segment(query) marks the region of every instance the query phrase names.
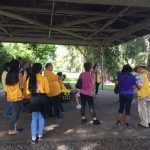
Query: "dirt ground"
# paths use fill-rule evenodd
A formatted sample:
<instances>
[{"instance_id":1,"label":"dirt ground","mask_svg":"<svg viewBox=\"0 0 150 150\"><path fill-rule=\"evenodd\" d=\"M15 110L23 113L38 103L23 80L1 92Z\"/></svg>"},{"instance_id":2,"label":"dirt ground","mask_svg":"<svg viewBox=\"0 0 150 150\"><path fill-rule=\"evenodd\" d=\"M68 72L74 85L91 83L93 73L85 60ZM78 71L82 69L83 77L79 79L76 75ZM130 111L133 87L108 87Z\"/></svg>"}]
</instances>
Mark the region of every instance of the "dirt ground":
<instances>
[{"instance_id":1,"label":"dirt ground","mask_svg":"<svg viewBox=\"0 0 150 150\"><path fill-rule=\"evenodd\" d=\"M124 150L137 149L135 150L141 149L148 150L150 145L150 128L146 129L137 126L139 119L137 109L137 102L135 99L132 105L132 110L131 129L126 129L123 123L121 127L116 127L115 123L117 119L117 113L119 104L118 102L118 95L116 95L111 91L99 91L99 94L94 98L95 102L95 107L97 118L103 121L103 124L98 126L94 126L89 123L82 125L80 118L80 111L76 110L74 101L64 104L65 112L63 113L64 117L61 119L52 118L46 119L45 124L45 128L44 141L40 144L39 144L34 147L30 144L31 137L30 133L31 115L26 107L23 111L19 120L19 126L25 130L20 134L11 136L6 133L8 133L7 129L9 120L2 117L2 110L4 106L4 98L1 92L0 105L0 150L11 149L22 149L20 150L29 149L47 149L68 150L72 150L70 149L77 150L79 149L84 150L96 150L94 149L103 150ZM91 119L91 115L90 117L88 106L87 109L87 117L90 122Z\"/></svg>"}]
</instances>

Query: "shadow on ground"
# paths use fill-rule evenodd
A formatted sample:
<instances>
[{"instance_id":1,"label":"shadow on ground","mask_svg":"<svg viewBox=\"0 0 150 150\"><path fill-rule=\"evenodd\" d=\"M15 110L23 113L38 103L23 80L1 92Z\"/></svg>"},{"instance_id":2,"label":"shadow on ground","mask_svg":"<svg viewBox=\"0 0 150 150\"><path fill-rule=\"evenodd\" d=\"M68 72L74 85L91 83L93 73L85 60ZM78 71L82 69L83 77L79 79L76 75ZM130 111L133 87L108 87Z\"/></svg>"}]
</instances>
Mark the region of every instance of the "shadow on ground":
<instances>
[{"instance_id":1,"label":"shadow on ground","mask_svg":"<svg viewBox=\"0 0 150 150\"><path fill-rule=\"evenodd\" d=\"M125 129L124 124L119 128L115 125L119 103L118 102L118 96L113 94L113 92L109 91L100 91L98 96L95 97L95 107L97 115L97 118L104 121L103 125L95 126L88 123L84 125L80 125L80 111L75 109L75 102L73 101L64 105L65 110L63 119L58 119L52 118L46 119L45 128L44 141L37 145L33 147L30 143L31 138L30 135L30 131L31 115L28 111L28 109L24 109L19 121L19 124L21 128L23 127L24 129L22 133L17 135L11 136L7 134L7 128L9 120L5 119L0 114L0 150L21 150L32 149L47 150L45 149L52 150L84 150L135 150L133 149L139 150L143 149L144 150L148 150L150 146L150 129L141 128L137 126L139 120L137 110L137 104L136 99L132 105L132 116L131 125L132 125L130 129ZM4 106L3 95L1 93L0 104L1 102L0 108L1 113ZM90 122L91 119L88 108L87 106L87 117Z\"/></svg>"}]
</instances>

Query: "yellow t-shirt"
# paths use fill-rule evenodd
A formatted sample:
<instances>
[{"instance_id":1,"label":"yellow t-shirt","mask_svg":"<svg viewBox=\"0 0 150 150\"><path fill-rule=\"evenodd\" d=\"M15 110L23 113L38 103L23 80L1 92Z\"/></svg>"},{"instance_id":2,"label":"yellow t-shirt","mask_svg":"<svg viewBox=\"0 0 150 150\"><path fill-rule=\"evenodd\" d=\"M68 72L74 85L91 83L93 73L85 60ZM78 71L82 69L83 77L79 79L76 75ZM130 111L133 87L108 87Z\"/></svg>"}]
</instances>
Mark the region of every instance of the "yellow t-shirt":
<instances>
[{"instance_id":1,"label":"yellow t-shirt","mask_svg":"<svg viewBox=\"0 0 150 150\"><path fill-rule=\"evenodd\" d=\"M141 74L143 78L143 83L141 88L137 90L138 99L141 99L142 101L142 99L150 96L150 81L148 79L148 72L145 70L143 70Z\"/></svg>"},{"instance_id":2,"label":"yellow t-shirt","mask_svg":"<svg viewBox=\"0 0 150 150\"><path fill-rule=\"evenodd\" d=\"M99 69L97 72L97 77L96 82L99 83L101 82L101 75Z\"/></svg>"},{"instance_id":3,"label":"yellow t-shirt","mask_svg":"<svg viewBox=\"0 0 150 150\"><path fill-rule=\"evenodd\" d=\"M59 80L60 85L61 89L62 91L62 89L66 89L66 88L63 82Z\"/></svg>"},{"instance_id":4,"label":"yellow t-shirt","mask_svg":"<svg viewBox=\"0 0 150 150\"><path fill-rule=\"evenodd\" d=\"M3 90L6 91L6 77L8 72L7 71L3 71L1 78L3 87Z\"/></svg>"},{"instance_id":5,"label":"yellow t-shirt","mask_svg":"<svg viewBox=\"0 0 150 150\"><path fill-rule=\"evenodd\" d=\"M27 76L27 74L26 70L23 69L25 68L21 68L19 72L20 79L19 84L20 82L20 86L23 90L25 88L25 84Z\"/></svg>"},{"instance_id":6,"label":"yellow t-shirt","mask_svg":"<svg viewBox=\"0 0 150 150\"><path fill-rule=\"evenodd\" d=\"M49 86L47 78L43 76L39 73L40 74L36 74L37 84L36 94L37 93L43 93L48 94L49 92ZM29 90L29 78L27 81L26 90L26 94L29 94L27 95L31 94Z\"/></svg>"},{"instance_id":7,"label":"yellow t-shirt","mask_svg":"<svg viewBox=\"0 0 150 150\"><path fill-rule=\"evenodd\" d=\"M60 94L61 90L60 84L58 80L58 76L53 73L52 71L46 70L44 72L44 76L48 79L49 85L49 92L48 96L53 97L51 96L56 96Z\"/></svg>"},{"instance_id":8,"label":"yellow t-shirt","mask_svg":"<svg viewBox=\"0 0 150 150\"><path fill-rule=\"evenodd\" d=\"M11 85L7 85L6 87L7 93L7 101L11 102L15 102L20 101L24 98L23 95L23 93L19 86L19 81L18 83L10 86Z\"/></svg>"},{"instance_id":9,"label":"yellow t-shirt","mask_svg":"<svg viewBox=\"0 0 150 150\"><path fill-rule=\"evenodd\" d=\"M23 91L24 99L29 100L31 98L31 94L29 93L27 93L27 79L24 83L24 87Z\"/></svg>"},{"instance_id":10,"label":"yellow t-shirt","mask_svg":"<svg viewBox=\"0 0 150 150\"><path fill-rule=\"evenodd\" d=\"M61 92L64 93L70 93L71 91L65 87L64 83L61 81L59 81L61 89Z\"/></svg>"}]
</instances>

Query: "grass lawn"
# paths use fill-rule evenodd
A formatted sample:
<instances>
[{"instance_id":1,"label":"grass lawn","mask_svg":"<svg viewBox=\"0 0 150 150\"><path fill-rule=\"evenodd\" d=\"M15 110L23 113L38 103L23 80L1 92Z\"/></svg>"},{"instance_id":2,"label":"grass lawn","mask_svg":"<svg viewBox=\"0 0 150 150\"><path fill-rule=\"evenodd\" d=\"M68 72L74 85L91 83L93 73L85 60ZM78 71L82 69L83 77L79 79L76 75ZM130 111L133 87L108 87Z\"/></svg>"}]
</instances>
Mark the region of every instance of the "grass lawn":
<instances>
[{"instance_id":1,"label":"grass lawn","mask_svg":"<svg viewBox=\"0 0 150 150\"><path fill-rule=\"evenodd\" d=\"M113 91L114 89L114 85L104 85L104 90L108 90Z\"/></svg>"},{"instance_id":2,"label":"grass lawn","mask_svg":"<svg viewBox=\"0 0 150 150\"><path fill-rule=\"evenodd\" d=\"M0 90L2 90L3 89L2 84L0 81Z\"/></svg>"},{"instance_id":3,"label":"grass lawn","mask_svg":"<svg viewBox=\"0 0 150 150\"><path fill-rule=\"evenodd\" d=\"M74 89L77 79L75 78L67 78L66 77L65 82L69 82ZM114 89L114 85L104 85L104 90L113 90ZM0 90L2 90L2 83L0 81ZM101 84L99 88L101 91Z\"/></svg>"},{"instance_id":4,"label":"grass lawn","mask_svg":"<svg viewBox=\"0 0 150 150\"><path fill-rule=\"evenodd\" d=\"M67 78L66 77L65 82L69 82L74 89L77 79L75 78ZM114 89L114 85L109 85L105 84L104 86L104 90L108 90L112 91ZM100 91L101 89L101 84L99 87Z\"/></svg>"}]
</instances>

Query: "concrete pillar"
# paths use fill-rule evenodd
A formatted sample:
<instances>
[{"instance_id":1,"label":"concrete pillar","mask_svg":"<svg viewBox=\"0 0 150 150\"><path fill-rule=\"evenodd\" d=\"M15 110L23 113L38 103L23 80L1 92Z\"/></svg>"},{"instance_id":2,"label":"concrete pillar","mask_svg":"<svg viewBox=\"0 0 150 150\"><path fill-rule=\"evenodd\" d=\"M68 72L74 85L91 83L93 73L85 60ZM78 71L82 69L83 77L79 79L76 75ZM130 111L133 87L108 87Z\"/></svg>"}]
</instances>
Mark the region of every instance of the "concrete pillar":
<instances>
[{"instance_id":1,"label":"concrete pillar","mask_svg":"<svg viewBox=\"0 0 150 150\"><path fill-rule=\"evenodd\" d=\"M100 62L101 66L101 89L104 90L104 50L100 41L99 47L100 53L100 59L101 57L100 61L101 59L101 64Z\"/></svg>"}]
</instances>

